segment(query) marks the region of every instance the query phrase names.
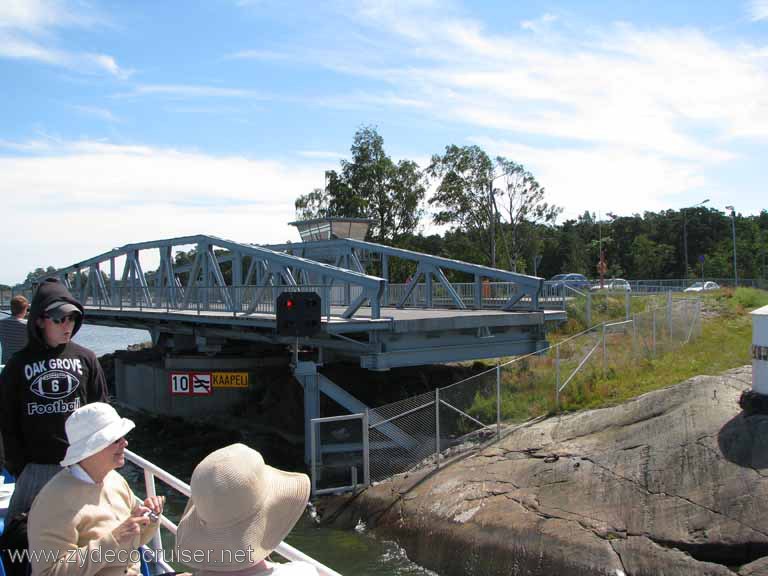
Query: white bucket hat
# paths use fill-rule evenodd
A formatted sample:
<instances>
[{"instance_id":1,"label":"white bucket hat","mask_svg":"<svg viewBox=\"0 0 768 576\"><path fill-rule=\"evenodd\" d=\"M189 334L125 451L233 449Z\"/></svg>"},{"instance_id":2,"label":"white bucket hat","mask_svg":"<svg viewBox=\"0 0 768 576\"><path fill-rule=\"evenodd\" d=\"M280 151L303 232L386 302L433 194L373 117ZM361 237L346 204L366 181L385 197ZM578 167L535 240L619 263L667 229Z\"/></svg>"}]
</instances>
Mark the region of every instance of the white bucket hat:
<instances>
[{"instance_id":1,"label":"white bucket hat","mask_svg":"<svg viewBox=\"0 0 768 576\"><path fill-rule=\"evenodd\" d=\"M82 407L74 411L67 419L65 423L65 429L69 445L64 459L60 462L61 466L70 466L98 452L124 436L136 426L130 419L121 418L113 407L105 403L95 402Z\"/></svg>"},{"instance_id":2,"label":"white bucket hat","mask_svg":"<svg viewBox=\"0 0 768 576\"><path fill-rule=\"evenodd\" d=\"M305 474L285 472L266 465L260 453L242 444L234 444L213 452L201 461L193 472L190 484L191 496L179 524L176 536L177 558L185 564L196 569L218 572L239 571L259 562L271 553L289 533L304 511L310 494L310 480Z\"/></svg>"}]
</instances>

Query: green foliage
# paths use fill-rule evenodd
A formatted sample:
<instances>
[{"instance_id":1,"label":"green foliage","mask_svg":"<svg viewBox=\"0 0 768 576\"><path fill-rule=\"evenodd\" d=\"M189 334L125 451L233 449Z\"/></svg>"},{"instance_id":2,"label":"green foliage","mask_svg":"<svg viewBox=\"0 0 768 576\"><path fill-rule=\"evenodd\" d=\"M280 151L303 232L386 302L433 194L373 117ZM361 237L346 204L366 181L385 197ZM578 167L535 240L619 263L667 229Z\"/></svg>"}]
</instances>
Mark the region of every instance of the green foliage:
<instances>
[{"instance_id":1,"label":"green foliage","mask_svg":"<svg viewBox=\"0 0 768 576\"><path fill-rule=\"evenodd\" d=\"M540 223L549 224L554 222L561 209L544 201L545 191L531 172L527 171L522 165L503 157L493 160L478 146L459 146L451 145L446 147L444 155L434 155L427 171L431 177L438 180L437 188L429 203L437 209L432 219L437 224L448 224L480 239L480 245L489 263L492 259L491 238L499 245L498 254L505 253L507 267L512 270L526 269L532 246L538 247L539 239L536 228L531 226ZM501 184L497 188L494 184L497 180Z\"/></svg>"},{"instance_id":2,"label":"green foliage","mask_svg":"<svg viewBox=\"0 0 768 576\"><path fill-rule=\"evenodd\" d=\"M561 209L545 202L545 190L532 173L512 160L501 157L493 159L479 146L446 146L444 153L434 155L428 168L422 172L416 163L405 159L395 164L385 151L383 139L373 127L362 126L355 134L349 160L343 160L339 171L326 171L326 185L299 197L295 203L298 218L333 217L364 217L373 219L370 236L373 240L401 247L425 245L417 232L422 218L427 176L432 179L436 189L430 200L435 224L451 226L438 243L441 256L486 265L491 265L491 228L494 232L498 267L532 274L534 258L541 258L535 273L546 278L565 272L581 273L595 279L601 249L607 256L608 276L632 279L733 278L733 248L730 215L705 206L622 216L586 211L577 218L555 224ZM739 278L768 278L768 210L757 216L735 215ZM408 276L407 266L394 266L393 282L403 273ZM685 267L684 239L688 248L688 263Z\"/></svg>"},{"instance_id":3,"label":"green foliage","mask_svg":"<svg viewBox=\"0 0 768 576\"><path fill-rule=\"evenodd\" d=\"M700 374L717 374L749 363L752 332L749 310L768 303L768 291L741 288L737 290L706 295L705 306L714 315L703 321L701 336L679 347L662 346L664 329L660 326L658 354L653 358L641 340L635 341L631 334L609 335L607 369L603 374L599 336L580 336L564 342L560 351L561 383L567 378L594 345L599 345L596 354L571 381L559 397L561 410L569 411L613 405L647 392L673 385ZM555 352L549 351L502 367L502 416L504 420L517 421L552 412L555 408L554 380L555 368ZM495 422L495 398L478 394L468 413L484 422ZM562 341L568 335L561 332L550 336L551 342Z\"/></svg>"},{"instance_id":4,"label":"green foliage","mask_svg":"<svg viewBox=\"0 0 768 576\"><path fill-rule=\"evenodd\" d=\"M28 273L25 279L24 284L28 285L33 282L38 281L42 279L48 275L55 274L56 268L50 265L45 268L38 267L34 270Z\"/></svg>"},{"instance_id":5,"label":"green foliage","mask_svg":"<svg viewBox=\"0 0 768 576\"><path fill-rule=\"evenodd\" d=\"M768 305L768 291L756 289L740 287L735 290L728 288L723 289L715 293L705 294L704 296L707 301L713 302L717 305L720 312L724 312L731 315L738 315L746 313L763 306Z\"/></svg>"},{"instance_id":6,"label":"green foliage","mask_svg":"<svg viewBox=\"0 0 768 576\"><path fill-rule=\"evenodd\" d=\"M426 191L424 176L416 162L404 159L395 164L385 152L383 139L374 127L366 126L356 132L351 148L352 158L341 162L341 173L326 171L326 189L316 189L294 201L298 219L334 217L360 217L369 218L373 221L369 233L375 241L390 244L415 231L419 224L423 211L422 204Z\"/></svg>"}]
</instances>

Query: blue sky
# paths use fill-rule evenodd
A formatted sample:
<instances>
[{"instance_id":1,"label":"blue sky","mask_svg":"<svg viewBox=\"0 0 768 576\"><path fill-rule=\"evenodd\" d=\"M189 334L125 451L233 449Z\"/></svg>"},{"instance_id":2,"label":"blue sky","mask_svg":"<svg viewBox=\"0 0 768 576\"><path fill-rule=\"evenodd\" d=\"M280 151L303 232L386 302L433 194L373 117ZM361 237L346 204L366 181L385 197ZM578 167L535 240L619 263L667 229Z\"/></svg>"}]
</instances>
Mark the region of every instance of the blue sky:
<instances>
[{"instance_id":1,"label":"blue sky","mask_svg":"<svg viewBox=\"0 0 768 576\"><path fill-rule=\"evenodd\" d=\"M17 282L36 266L63 266L126 243L202 232L244 242L266 243L298 238L289 226L295 197L323 184L323 174L348 155L354 131L362 125L376 125L392 158L410 158L424 166L448 144L475 144L526 165L546 188L549 199L565 208L565 218L589 211L623 214L688 206L708 198L713 209L732 204L745 215L767 208L764 159L768 140L768 0L629 2L479 2L397 1L273 2L265 0L133 1L55 0L3 0L0 4L0 192L3 202L4 248L0 253L0 282Z\"/></svg>"}]
</instances>

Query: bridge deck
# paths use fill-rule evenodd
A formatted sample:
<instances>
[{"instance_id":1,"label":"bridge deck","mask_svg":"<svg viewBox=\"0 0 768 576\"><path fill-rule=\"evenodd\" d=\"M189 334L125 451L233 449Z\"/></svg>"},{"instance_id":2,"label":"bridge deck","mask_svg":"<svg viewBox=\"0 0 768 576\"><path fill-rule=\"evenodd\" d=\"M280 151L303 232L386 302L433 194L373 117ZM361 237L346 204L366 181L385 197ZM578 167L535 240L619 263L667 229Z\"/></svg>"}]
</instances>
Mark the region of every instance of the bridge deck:
<instances>
[{"instance_id":1,"label":"bridge deck","mask_svg":"<svg viewBox=\"0 0 768 576\"><path fill-rule=\"evenodd\" d=\"M344 308L333 306L330 315L321 317L322 330L329 333L385 331L403 332L479 328L495 326L511 326L538 325L546 321L561 321L566 319L566 313L560 310L524 311L481 310L402 308L382 308L381 318L373 319L365 315L365 310L348 319L341 317ZM111 319L115 325L122 326L130 324L134 327L150 329L159 320L171 320L184 323L229 326L239 326L248 325L253 327L275 329L275 314L264 313L236 314L222 311L171 310L153 308L105 307L86 307L88 321L100 324L110 324Z\"/></svg>"},{"instance_id":2,"label":"bridge deck","mask_svg":"<svg viewBox=\"0 0 768 576\"><path fill-rule=\"evenodd\" d=\"M323 350L326 355L358 360L363 367L380 370L402 366L449 362L525 354L546 347L545 322L566 320L564 311L522 311L397 308L382 308L382 318L374 319L359 313L348 320L341 316L342 307L332 307L330 316L322 317L320 333L310 338L302 338L303 343ZM276 321L274 314L264 313L238 314L222 311L172 310L152 308L130 308L88 307L86 319L92 324L148 329L159 339L162 334L206 340L209 346L223 345L228 341L249 341L284 346L293 342L291 337L278 336L275 331Z\"/></svg>"}]
</instances>

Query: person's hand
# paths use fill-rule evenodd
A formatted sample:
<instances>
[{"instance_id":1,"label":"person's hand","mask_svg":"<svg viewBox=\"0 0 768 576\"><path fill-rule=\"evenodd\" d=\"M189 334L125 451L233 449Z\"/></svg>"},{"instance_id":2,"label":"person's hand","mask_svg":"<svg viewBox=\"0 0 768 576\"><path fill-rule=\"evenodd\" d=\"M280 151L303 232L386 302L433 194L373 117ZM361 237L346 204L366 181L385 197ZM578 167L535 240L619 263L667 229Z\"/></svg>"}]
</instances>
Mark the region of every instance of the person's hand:
<instances>
[{"instance_id":1,"label":"person's hand","mask_svg":"<svg viewBox=\"0 0 768 576\"><path fill-rule=\"evenodd\" d=\"M112 534L115 539L120 545L125 546L131 545L136 537L140 535L141 529L149 524L150 520L146 514L151 510L147 507L143 506L136 506L132 511L130 516L113 530Z\"/></svg>"},{"instance_id":2,"label":"person's hand","mask_svg":"<svg viewBox=\"0 0 768 576\"><path fill-rule=\"evenodd\" d=\"M165 496L150 496L143 501L143 506L158 516L162 514L164 508Z\"/></svg>"}]
</instances>

